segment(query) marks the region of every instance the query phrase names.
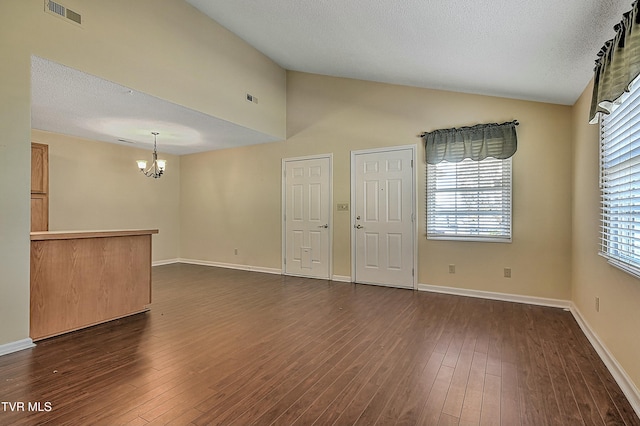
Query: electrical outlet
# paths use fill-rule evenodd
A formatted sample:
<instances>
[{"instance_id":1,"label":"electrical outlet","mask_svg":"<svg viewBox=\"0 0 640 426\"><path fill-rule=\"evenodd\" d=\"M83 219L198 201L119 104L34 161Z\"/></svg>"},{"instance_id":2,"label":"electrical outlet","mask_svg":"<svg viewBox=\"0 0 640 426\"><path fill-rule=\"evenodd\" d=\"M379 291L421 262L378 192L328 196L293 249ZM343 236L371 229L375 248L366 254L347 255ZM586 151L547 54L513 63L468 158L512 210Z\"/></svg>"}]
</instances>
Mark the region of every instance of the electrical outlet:
<instances>
[{"instance_id":1,"label":"electrical outlet","mask_svg":"<svg viewBox=\"0 0 640 426\"><path fill-rule=\"evenodd\" d=\"M455 264L449 264L449 273L451 274L455 274Z\"/></svg>"},{"instance_id":2,"label":"electrical outlet","mask_svg":"<svg viewBox=\"0 0 640 426\"><path fill-rule=\"evenodd\" d=\"M511 278L511 268L504 268L504 277L507 278Z\"/></svg>"},{"instance_id":3,"label":"electrical outlet","mask_svg":"<svg viewBox=\"0 0 640 426\"><path fill-rule=\"evenodd\" d=\"M236 247L234 250L234 254L237 255L238 255L238 250Z\"/></svg>"},{"instance_id":4,"label":"electrical outlet","mask_svg":"<svg viewBox=\"0 0 640 426\"><path fill-rule=\"evenodd\" d=\"M600 304L599 297L595 297L595 308L596 312L599 312Z\"/></svg>"}]
</instances>

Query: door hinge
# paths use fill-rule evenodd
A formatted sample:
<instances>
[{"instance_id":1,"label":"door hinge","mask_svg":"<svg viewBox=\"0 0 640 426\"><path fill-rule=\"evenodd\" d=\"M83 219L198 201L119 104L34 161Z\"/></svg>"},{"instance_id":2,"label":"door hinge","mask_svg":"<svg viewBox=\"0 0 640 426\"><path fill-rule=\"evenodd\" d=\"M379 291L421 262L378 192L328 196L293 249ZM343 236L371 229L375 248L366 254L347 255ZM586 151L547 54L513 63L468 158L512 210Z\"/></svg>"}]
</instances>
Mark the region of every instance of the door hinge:
<instances>
[{"instance_id":1,"label":"door hinge","mask_svg":"<svg viewBox=\"0 0 640 426\"><path fill-rule=\"evenodd\" d=\"M414 164L414 160L412 159L411 158L411 162L410 165L411 163L411 168L413 168Z\"/></svg>"},{"instance_id":2,"label":"door hinge","mask_svg":"<svg viewBox=\"0 0 640 426\"><path fill-rule=\"evenodd\" d=\"M415 276L414 268L412 268L412 276Z\"/></svg>"}]
</instances>

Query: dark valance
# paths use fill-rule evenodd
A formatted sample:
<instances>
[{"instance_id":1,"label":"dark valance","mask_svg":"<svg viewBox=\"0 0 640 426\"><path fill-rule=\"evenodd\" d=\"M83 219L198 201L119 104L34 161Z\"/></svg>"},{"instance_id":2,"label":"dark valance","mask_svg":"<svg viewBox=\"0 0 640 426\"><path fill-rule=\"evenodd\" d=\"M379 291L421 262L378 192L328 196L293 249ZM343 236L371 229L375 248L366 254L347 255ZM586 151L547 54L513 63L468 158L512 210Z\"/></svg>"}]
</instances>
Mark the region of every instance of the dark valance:
<instances>
[{"instance_id":1,"label":"dark valance","mask_svg":"<svg viewBox=\"0 0 640 426\"><path fill-rule=\"evenodd\" d=\"M594 72L594 84L589 121L592 125L597 122L599 113L610 114L613 104L625 91L629 91L629 86L640 73L640 20L638 0L632 4L632 9L623 15L623 20L615 26L616 36L605 43L598 55Z\"/></svg>"},{"instance_id":2,"label":"dark valance","mask_svg":"<svg viewBox=\"0 0 640 426\"><path fill-rule=\"evenodd\" d=\"M491 157L498 159L505 159L511 157L517 150L517 137L515 127L519 123L515 121L499 124L497 123L483 124L467 127L435 130L431 132L426 132L421 135L425 141L426 153L426 160L428 164L436 164L442 161L459 162L466 158L478 161Z\"/></svg>"}]
</instances>

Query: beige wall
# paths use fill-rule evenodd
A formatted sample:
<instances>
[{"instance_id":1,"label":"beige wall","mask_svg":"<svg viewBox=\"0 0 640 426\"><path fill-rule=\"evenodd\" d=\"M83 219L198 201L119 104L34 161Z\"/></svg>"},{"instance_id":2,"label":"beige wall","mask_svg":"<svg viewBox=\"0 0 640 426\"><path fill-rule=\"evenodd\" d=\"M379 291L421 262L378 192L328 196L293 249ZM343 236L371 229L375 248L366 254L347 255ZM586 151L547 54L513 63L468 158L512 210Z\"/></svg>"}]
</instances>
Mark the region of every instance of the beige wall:
<instances>
[{"instance_id":1,"label":"beige wall","mask_svg":"<svg viewBox=\"0 0 640 426\"><path fill-rule=\"evenodd\" d=\"M30 151L29 147L30 131L30 103L28 89L30 82L30 57L14 53L8 45L13 42L11 35L7 30L6 21L0 27L0 114L0 212L0 345L28 338L29 328L29 272L30 242L29 238L30 222Z\"/></svg>"},{"instance_id":2,"label":"beige wall","mask_svg":"<svg viewBox=\"0 0 640 426\"><path fill-rule=\"evenodd\" d=\"M181 157L181 243L180 252L182 258L280 269L281 256L280 213L281 208L280 185L280 159L284 143L272 143L191 155ZM233 254L237 247L238 255Z\"/></svg>"},{"instance_id":3,"label":"beige wall","mask_svg":"<svg viewBox=\"0 0 640 426\"><path fill-rule=\"evenodd\" d=\"M232 122L280 138L285 136L286 75L284 70L240 39L181 0L111 0L107 2L80 0L65 0L62 4L82 15L82 28L45 13L42 0L0 0L4 18L0 28L0 90L2 139L0 145L0 206L3 211L0 224L0 345L28 338L29 268L29 184L31 126L30 121L30 57L36 55L152 95ZM247 91L260 98L260 104L247 103L244 97Z\"/></svg>"},{"instance_id":4,"label":"beige wall","mask_svg":"<svg viewBox=\"0 0 640 426\"><path fill-rule=\"evenodd\" d=\"M50 207L49 222L51 231L65 230L126 229L159 229L159 234L153 236L153 261L178 259L179 252L180 157L159 153L160 157L167 160L167 170L160 180L142 176L134 160L151 158L151 151L34 130L32 134L32 141L49 145L50 179Z\"/></svg>"},{"instance_id":5,"label":"beige wall","mask_svg":"<svg viewBox=\"0 0 640 426\"><path fill-rule=\"evenodd\" d=\"M598 255L599 245L599 160L598 125L587 125L591 96L592 86L589 85L573 108L574 141L573 146L573 239L572 243L573 261L572 300L592 329L614 356L640 390L640 283L638 279L609 265L606 260ZM596 313L595 304L595 297L600 298L600 310Z\"/></svg>"},{"instance_id":6,"label":"beige wall","mask_svg":"<svg viewBox=\"0 0 640 426\"><path fill-rule=\"evenodd\" d=\"M571 228L571 107L415 88L292 72L287 72L287 136L286 142L192 155L182 157L181 202L181 256L186 258L273 268L281 268L281 158L326 153L334 153L334 203L350 202L350 150L418 143L419 283L561 299L570 298ZM416 135L425 130L487 122L499 122L518 119L519 148L514 158L514 236L512 244L429 241L425 240L425 174L424 149ZM351 276L349 213L334 211L334 275ZM512 267L512 279L503 278L503 267ZM448 274L448 264L456 264L457 274Z\"/></svg>"},{"instance_id":7,"label":"beige wall","mask_svg":"<svg viewBox=\"0 0 640 426\"><path fill-rule=\"evenodd\" d=\"M33 54L172 102L283 139L286 127L285 102L285 71L275 63L239 38L182 0L111 0L107 2L80 0L64 0L62 4L82 15L83 23L81 28L43 12L43 0L6 1L10 6L6 16L17 14L24 17L16 20L20 31L13 38L21 52L28 49ZM246 92L252 93L261 100L258 105L246 101Z\"/></svg>"}]
</instances>

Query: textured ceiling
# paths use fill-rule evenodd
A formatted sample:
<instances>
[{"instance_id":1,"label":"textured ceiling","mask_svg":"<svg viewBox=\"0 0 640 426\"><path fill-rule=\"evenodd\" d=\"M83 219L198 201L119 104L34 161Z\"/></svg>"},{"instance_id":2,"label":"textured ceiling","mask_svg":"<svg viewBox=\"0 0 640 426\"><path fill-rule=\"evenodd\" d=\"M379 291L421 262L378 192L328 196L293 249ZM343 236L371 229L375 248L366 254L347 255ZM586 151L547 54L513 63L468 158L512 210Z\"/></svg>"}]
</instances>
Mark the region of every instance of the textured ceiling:
<instances>
[{"instance_id":1,"label":"textured ceiling","mask_svg":"<svg viewBox=\"0 0 640 426\"><path fill-rule=\"evenodd\" d=\"M590 80L596 56L603 43L614 36L613 26L622 19L622 14L631 8L632 0L309 0L186 0L191 4L265 54L286 69L328 75L463 92L572 105Z\"/></svg>"},{"instance_id":2,"label":"textured ceiling","mask_svg":"<svg viewBox=\"0 0 640 426\"><path fill-rule=\"evenodd\" d=\"M178 155L277 141L274 137L186 108L44 59L32 56L32 91L31 112L32 128L95 140L145 148L153 147L152 131L158 131L158 151Z\"/></svg>"}]
</instances>

